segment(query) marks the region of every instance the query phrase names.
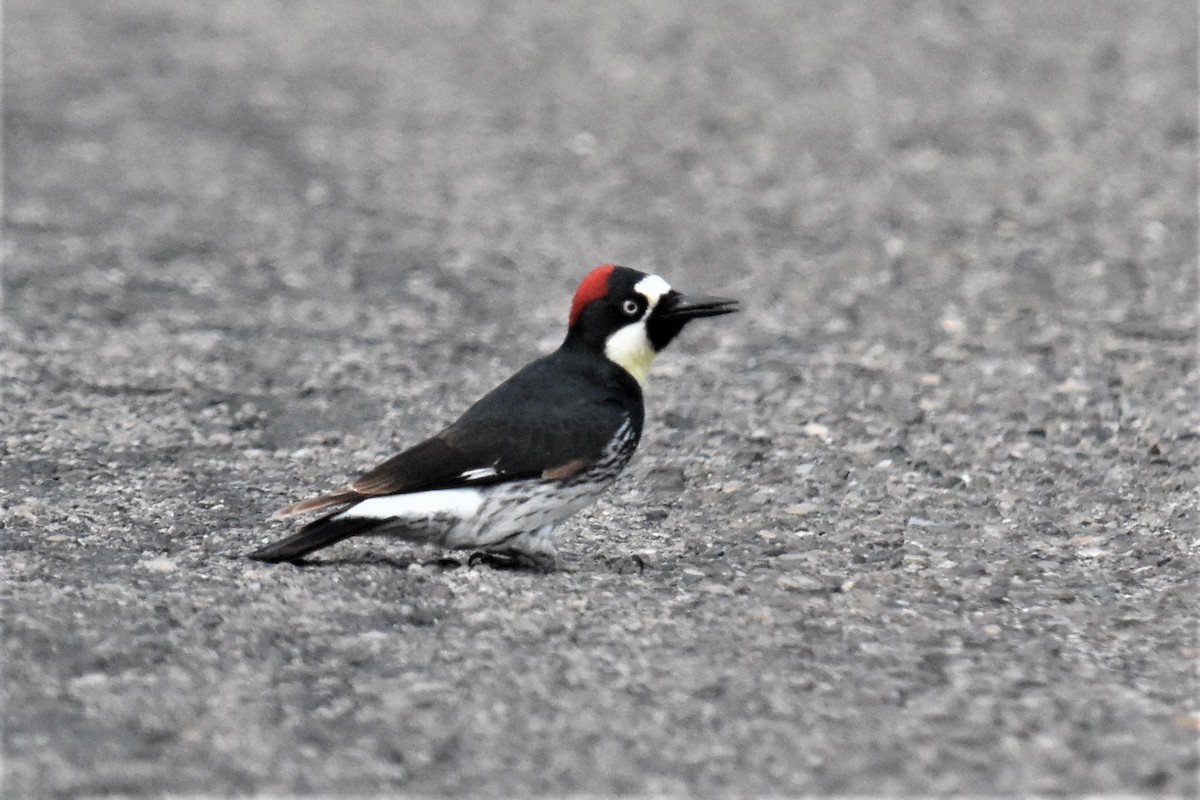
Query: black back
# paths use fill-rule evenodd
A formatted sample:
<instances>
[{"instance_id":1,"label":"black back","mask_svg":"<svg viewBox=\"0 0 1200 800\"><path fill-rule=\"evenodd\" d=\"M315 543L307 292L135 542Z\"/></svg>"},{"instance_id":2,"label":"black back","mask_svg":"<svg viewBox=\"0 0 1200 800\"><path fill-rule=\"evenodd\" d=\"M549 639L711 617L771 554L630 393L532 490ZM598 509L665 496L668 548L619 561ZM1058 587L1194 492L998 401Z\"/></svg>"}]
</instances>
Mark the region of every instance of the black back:
<instances>
[{"instance_id":1,"label":"black back","mask_svg":"<svg viewBox=\"0 0 1200 800\"><path fill-rule=\"evenodd\" d=\"M371 495L484 485L501 481L535 477L573 462L594 463L626 419L631 423L636 443L643 427L644 411L641 387L629 373L596 352L565 347L531 363L475 403L459 419L437 435L384 462L351 485L352 490ZM470 472L494 468L495 475L472 476Z\"/></svg>"}]
</instances>

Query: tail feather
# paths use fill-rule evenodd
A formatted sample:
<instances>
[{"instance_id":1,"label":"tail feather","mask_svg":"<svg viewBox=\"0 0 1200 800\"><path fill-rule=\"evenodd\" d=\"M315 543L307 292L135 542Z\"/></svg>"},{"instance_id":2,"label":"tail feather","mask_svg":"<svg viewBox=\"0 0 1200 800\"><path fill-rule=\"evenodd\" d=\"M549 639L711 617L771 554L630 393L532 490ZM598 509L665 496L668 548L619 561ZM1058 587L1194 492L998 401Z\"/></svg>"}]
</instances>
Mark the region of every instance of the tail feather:
<instances>
[{"instance_id":1,"label":"tail feather","mask_svg":"<svg viewBox=\"0 0 1200 800\"><path fill-rule=\"evenodd\" d=\"M272 514L272 519L285 519L305 513L352 502L363 499L363 494L347 488L342 490L295 503L280 509Z\"/></svg>"},{"instance_id":2,"label":"tail feather","mask_svg":"<svg viewBox=\"0 0 1200 800\"><path fill-rule=\"evenodd\" d=\"M293 535L265 546L249 554L249 558L266 562L279 562L296 561L317 550L327 547L352 536L370 531L387 521L382 519L357 517L337 519L339 512L316 520L306 525Z\"/></svg>"}]
</instances>

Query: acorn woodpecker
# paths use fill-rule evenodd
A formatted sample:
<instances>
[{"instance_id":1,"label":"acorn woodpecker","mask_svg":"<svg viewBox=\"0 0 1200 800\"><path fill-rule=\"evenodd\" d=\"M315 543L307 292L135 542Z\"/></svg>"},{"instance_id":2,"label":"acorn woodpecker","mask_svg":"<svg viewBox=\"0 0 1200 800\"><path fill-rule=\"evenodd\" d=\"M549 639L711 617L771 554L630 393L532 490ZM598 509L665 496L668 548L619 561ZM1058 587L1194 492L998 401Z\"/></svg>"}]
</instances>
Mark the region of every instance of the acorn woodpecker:
<instances>
[{"instance_id":1,"label":"acorn woodpecker","mask_svg":"<svg viewBox=\"0 0 1200 800\"><path fill-rule=\"evenodd\" d=\"M644 415L642 387L654 356L673 340L690 320L738 311L736 300L681 295L659 276L608 264L591 271L580 284L571 303L567 336L558 350L529 364L470 407L459 419L439 433L389 459L340 490L285 507L274 514L276 519L337 507L288 537L250 553L250 558L270 562L297 561L312 552L357 534L385 534L453 549L474 549L488 563L553 568L558 561L551 530L606 491L630 460L641 436Z\"/></svg>"}]
</instances>

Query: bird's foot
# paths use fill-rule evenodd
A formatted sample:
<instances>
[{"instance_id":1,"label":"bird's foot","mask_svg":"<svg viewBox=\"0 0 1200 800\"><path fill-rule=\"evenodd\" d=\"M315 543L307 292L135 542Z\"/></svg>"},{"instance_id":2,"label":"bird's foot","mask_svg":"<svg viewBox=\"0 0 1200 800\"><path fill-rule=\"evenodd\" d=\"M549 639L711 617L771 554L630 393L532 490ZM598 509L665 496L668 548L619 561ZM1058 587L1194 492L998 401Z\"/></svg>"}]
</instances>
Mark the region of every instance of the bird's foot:
<instances>
[{"instance_id":1,"label":"bird's foot","mask_svg":"<svg viewBox=\"0 0 1200 800\"><path fill-rule=\"evenodd\" d=\"M468 569L481 564L499 570L527 570L543 572L551 572L557 568L557 560L544 557L540 557L520 550L486 550L473 552L467 560Z\"/></svg>"}]
</instances>

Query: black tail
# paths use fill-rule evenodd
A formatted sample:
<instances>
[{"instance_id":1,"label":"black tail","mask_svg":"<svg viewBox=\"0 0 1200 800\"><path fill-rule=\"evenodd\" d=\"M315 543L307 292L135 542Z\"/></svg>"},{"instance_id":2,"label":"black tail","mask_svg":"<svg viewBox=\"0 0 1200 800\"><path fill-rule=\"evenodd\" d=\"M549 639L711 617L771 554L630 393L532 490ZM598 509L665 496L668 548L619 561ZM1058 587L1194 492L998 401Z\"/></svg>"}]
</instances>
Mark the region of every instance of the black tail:
<instances>
[{"instance_id":1,"label":"black tail","mask_svg":"<svg viewBox=\"0 0 1200 800\"><path fill-rule=\"evenodd\" d=\"M352 536L366 532L382 524L385 520L369 518L350 518L336 519L337 514L332 514L307 524L296 533L286 538L270 544L251 553L246 557L265 562L285 562L298 560L310 553L329 546Z\"/></svg>"}]
</instances>

